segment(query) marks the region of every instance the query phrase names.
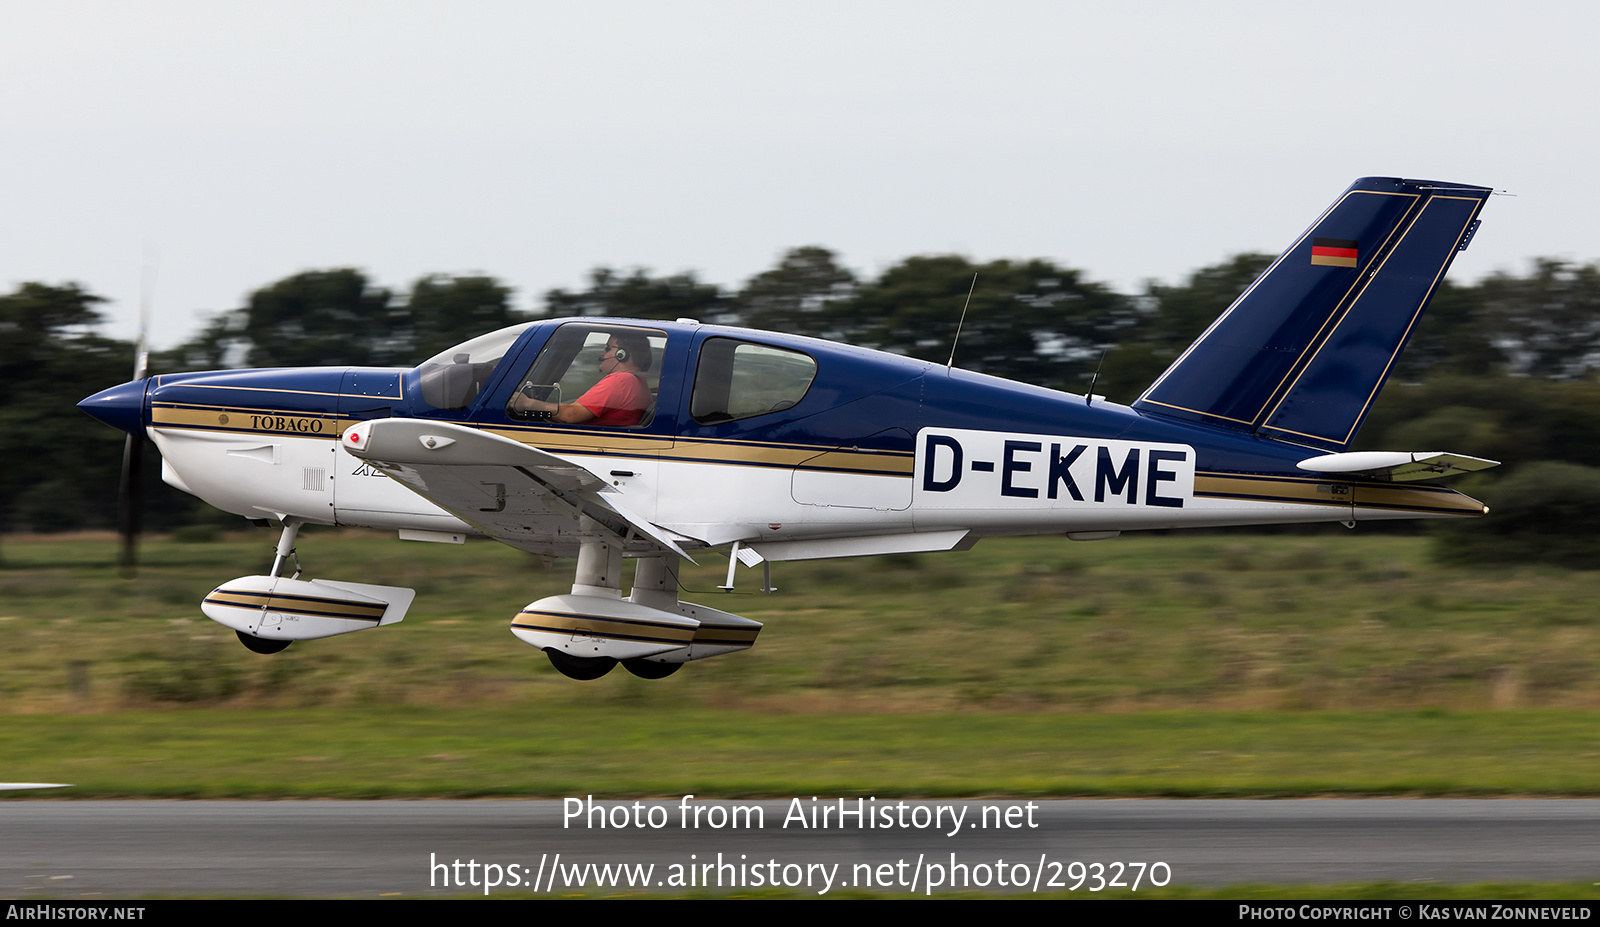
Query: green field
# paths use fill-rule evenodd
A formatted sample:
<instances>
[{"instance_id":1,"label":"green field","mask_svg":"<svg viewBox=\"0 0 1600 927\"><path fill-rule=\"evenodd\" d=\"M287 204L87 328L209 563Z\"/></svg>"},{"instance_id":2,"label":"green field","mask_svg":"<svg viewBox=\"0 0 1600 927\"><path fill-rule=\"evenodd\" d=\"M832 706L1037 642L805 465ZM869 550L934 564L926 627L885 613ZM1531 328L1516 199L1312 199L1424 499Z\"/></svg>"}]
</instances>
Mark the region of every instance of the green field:
<instances>
[{"instance_id":1,"label":"green field","mask_svg":"<svg viewBox=\"0 0 1600 927\"><path fill-rule=\"evenodd\" d=\"M1120 715L1048 713L866 714L780 714L655 706L641 701L588 707L517 705L502 708L354 707L344 709L194 710L7 717L0 729L0 778L72 783L74 790L43 797L337 798L424 797L674 797L893 796L1188 797L1600 795L1600 738L1589 713L1556 711L1326 713L1161 712Z\"/></svg>"},{"instance_id":2,"label":"green field","mask_svg":"<svg viewBox=\"0 0 1600 927\"><path fill-rule=\"evenodd\" d=\"M414 586L420 596L403 624L295 646L276 656L254 656L198 612L198 602L217 582L266 569L276 532L146 545L138 579L116 578L110 538L6 538L0 575L0 779L75 782L74 796L137 796L726 795L849 794L908 795L1600 795L1599 632L1591 619L1600 573L1524 568L1467 571L1434 565L1426 538L1338 532L1323 535L1216 535L1130 538L1086 544L1051 538L985 541L970 553L776 565L777 596L752 595L760 573L741 570L738 594L717 593L726 561L712 554L685 575L686 597L767 622L755 649L689 666L668 680L642 681L619 670L596 682L568 681L505 629L522 605L570 586L570 562L553 566L496 544L408 544L367 533L307 532L299 546L309 576Z\"/></svg>"}]
</instances>

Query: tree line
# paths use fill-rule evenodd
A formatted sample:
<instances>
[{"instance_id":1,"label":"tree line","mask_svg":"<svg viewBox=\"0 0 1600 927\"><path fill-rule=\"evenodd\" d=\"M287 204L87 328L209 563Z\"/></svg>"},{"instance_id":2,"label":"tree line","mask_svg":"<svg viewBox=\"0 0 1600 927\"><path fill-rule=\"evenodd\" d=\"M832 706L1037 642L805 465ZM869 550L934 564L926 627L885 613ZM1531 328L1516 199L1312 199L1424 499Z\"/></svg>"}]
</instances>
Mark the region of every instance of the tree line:
<instances>
[{"instance_id":1,"label":"tree line","mask_svg":"<svg viewBox=\"0 0 1600 927\"><path fill-rule=\"evenodd\" d=\"M971 292L954 362L963 368L1079 393L1094 379L1096 392L1129 403L1271 263L1268 254L1243 254L1198 270L1179 283L1148 282L1135 293L1120 293L1077 270L1044 259L976 262L957 255L912 256L869 278L854 273L825 247L795 248L735 290L704 281L692 272L658 276L644 269L596 268L581 289L551 289L532 317L514 308L511 288L488 276L425 276L404 292L382 287L354 268L298 273L252 292L242 305L212 317L190 341L151 356L152 373L232 367L343 364L409 366L478 334L533 317L602 316L705 321L816 336L940 362L946 359ZM1491 495L1521 468L1541 460L1583 469L1600 465L1600 266L1541 258L1525 274L1499 273L1472 284L1443 283L1361 434L1359 448L1456 451L1508 462L1462 489ZM58 530L109 525L122 436L81 416L71 405L94 391L128 379L134 346L99 334L101 299L78 286L26 283L0 298L0 409L9 466L0 471L0 530ZM169 527L204 517L204 508L154 483L151 491L166 494L150 510L153 525ZM1577 497L1592 475L1582 470L1564 477Z\"/></svg>"}]
</instances>

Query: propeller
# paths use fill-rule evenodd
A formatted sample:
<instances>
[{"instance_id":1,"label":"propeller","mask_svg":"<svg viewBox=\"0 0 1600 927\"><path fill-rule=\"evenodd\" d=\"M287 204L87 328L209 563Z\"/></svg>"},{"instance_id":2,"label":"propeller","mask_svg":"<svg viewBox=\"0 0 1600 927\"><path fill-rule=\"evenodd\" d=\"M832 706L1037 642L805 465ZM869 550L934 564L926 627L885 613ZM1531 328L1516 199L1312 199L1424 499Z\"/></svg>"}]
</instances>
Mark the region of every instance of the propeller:
<instances>
[{"instance_id":1,"label":"propeller","mask_svg":"<svg viewBox=\"0 0 1600 927\"><path fill-rule=\"evenodd\" d=\"M145 436L130 433L126 438L119 487L117 519L120 542L119 568L123 578L131 578L137 574L137 547L143 524L143 460ZM132 380L144 380L148 372L147 334L150 314L150 293L154 275L153 249L147 249L140 301L140 324Z\"/></svg>"},{"instance_id":2,"label":"propeller","mask_svg":"<svg viewBox=\"0 0 1600 927\"><path fill-rule=\"evenodd\" d=\"M119 567L124 578L133 578L137 572L137 540L142 530L143 508L141 491L143 468L143 436L130 435L126 438L119 489L118 510L118 528L121 544Z\"/></svg>"}]
</instances>

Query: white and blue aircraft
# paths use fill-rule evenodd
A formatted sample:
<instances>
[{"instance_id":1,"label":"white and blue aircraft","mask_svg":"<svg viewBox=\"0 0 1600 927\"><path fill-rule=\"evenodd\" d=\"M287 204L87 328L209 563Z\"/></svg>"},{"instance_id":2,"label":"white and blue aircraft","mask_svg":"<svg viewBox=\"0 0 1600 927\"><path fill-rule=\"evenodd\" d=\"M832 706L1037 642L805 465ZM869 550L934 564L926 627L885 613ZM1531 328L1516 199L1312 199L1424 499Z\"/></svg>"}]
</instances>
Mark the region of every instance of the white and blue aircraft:
<instances>
[{"instance_id":1,"label":"white and blue aircraft","mask_svg":"<svg viewBox=\"0 0 1600 927\"><path fill-rule=\"evenodd\" d=\"M1353 183L1131 406L1016 383L919 360L786 334L700 324L590 318L528 322L473 339L408 370L348 367L216 371L137 378L79 403L92 417L157 445L166 482L230 513L283 525L270 572L223 582L201 606L255 652L401 621L413 590L300 576L294 538L304 523L396 530L402 539L456 543L477 536L577 564L572 592L535 601L512 619L511 630L571 678L597 678L619 663L640 677L663 678L686 662L752 647L760 623L678 598L678 564L705 549L728 549L728 589L738 564L966 549L984 537L1051 533L1087 541L1141 529L1483 515L1481 502L1421 480L1490 467L1496 462L1441 452L1350 452L1348 448L1455 255L1469 243L1490 188L1394 178L1364 178ZM630 595L621 594L622 558L638 560Z\"/></svg>"}]
</instances>

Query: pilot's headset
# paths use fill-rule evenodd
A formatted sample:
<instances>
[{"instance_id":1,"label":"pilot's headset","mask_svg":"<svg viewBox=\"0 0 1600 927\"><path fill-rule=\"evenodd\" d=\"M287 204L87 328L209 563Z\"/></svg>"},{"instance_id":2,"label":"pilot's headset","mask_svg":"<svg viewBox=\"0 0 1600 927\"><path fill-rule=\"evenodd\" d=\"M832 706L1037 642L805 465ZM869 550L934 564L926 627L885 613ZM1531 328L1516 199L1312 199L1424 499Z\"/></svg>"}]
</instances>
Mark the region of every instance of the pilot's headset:
<instances>
[{"instance_id":1,"label":"pilot's headset","mask_svg":"<svg viewBox=\"0 0 1600 927\"><path fill-rule=\"evenodd\" d=\"M618 340L618 347L613 355L619 363L627 363L631 358L635 367L640 371L649 371L653 365L653 352L647 338L641 334L629 332L628 333L615 335ZM632 341L634 347L630 350L624 343Z\"/></svg>"}]
</instances>

